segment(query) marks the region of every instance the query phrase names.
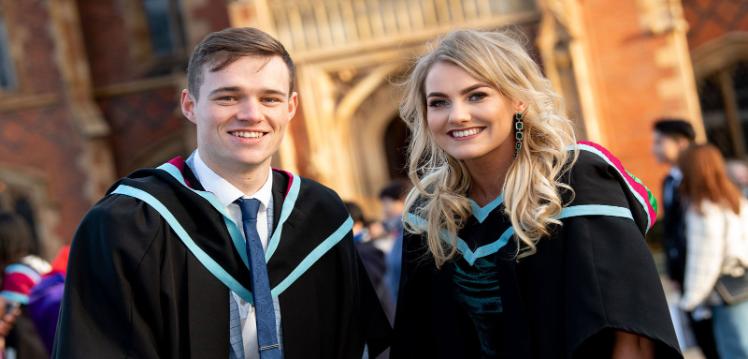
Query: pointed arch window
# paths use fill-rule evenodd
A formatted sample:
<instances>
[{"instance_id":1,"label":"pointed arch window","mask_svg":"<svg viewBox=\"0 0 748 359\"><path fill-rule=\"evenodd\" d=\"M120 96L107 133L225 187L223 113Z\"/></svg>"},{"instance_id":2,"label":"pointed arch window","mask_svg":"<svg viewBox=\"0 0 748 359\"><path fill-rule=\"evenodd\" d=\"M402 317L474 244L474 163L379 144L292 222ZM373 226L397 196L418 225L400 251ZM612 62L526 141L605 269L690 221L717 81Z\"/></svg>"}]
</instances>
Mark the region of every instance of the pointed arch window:
<instances>
[{"instance_id":1,"label":"pointed arch window","mask_svg":"<svg viewBox=\"0 0 748 359\"><path fill-rule=\"evenodd\" d=\"M2 8L0 6L0 92L12 90L16 88L16 78L10 49L10 45L4 13Z\"/></svg>"},{"instance_id":2,"label":"pointed arch window","mask_svg":"<svg viewBox=\"0 0 748 359\"><path fill-rule=\"evenodd\" d=\"M186 44L180 0L143 0L143 4L149 31L153 53L158 56L165 57L183 54Z\"/></svg>"},{"instance_id":3,"label":"pointed arch window","mask_svg":"<svg viewBox=\"0 0 748 359\"><path fill-rule=\"evenodd\" d=\"M747 148L748 138L748 60L738 60L724 66L699 81L699 96L701 104L704 124L708 141L718 147L726 158L746 158L748 154Z\"/></svg>"}]
</instances>

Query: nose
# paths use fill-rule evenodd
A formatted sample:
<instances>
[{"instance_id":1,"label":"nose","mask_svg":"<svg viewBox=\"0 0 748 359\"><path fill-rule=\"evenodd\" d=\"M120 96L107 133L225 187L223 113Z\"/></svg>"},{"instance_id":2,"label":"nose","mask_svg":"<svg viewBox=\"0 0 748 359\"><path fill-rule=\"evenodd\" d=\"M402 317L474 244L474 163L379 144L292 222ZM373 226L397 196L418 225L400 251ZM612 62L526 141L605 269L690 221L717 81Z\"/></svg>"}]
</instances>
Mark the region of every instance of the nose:
<instances>
[{"instance_id":1,"label":"nose","mask_svg":"<svg viewBox=\"0 0 748 359\"><path fill-rule=\"evenodd\" d=\"M454 123L461 123L466 122L470 120L470 114L468 109L465 105L458 101L452 103L449 114L449 122Z\"/></svg>"},{"instance_id":2,"label":"nose","mask_svg":"<svg viewBox=\"0 0 748 359\"><path fill-rule=\"evenodd\" d=\"M261 115L260 109L260 105L259 101L252 99L247 99L241 103L237 114L237 119L245 121L256 121L260 119Z\"/></svg>"}]
</instances>

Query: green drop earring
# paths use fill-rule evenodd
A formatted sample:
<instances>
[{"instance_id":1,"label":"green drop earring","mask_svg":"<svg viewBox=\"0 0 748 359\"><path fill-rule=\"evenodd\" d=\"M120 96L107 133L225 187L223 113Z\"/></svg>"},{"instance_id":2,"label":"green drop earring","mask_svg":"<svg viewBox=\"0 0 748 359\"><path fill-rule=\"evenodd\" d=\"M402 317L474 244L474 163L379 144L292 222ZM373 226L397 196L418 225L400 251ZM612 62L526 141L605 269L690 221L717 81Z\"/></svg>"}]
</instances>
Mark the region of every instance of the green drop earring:
<instances>
[{"instance_id":1,"label":"green drop earring","mask_svg":"<svg viewBox=\"0 0 748 359\"><path fill-rule=\"evenodd\" d=\"M514 115L514 119L515 141L515 148L514 159L518 156L521 149L524 135L523 133L524 127L523 117L523 113L517 111Z\"/></svg>"}]
</instances>

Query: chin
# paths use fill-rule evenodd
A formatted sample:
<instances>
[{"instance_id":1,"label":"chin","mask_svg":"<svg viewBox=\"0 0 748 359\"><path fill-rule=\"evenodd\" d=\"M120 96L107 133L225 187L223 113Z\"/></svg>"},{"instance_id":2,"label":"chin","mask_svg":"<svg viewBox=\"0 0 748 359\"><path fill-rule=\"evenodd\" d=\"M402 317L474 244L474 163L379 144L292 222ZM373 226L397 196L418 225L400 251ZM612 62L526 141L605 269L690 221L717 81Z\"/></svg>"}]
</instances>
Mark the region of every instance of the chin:
<instances>
[{"instance_id":1,"label":"chin","mask_svg":"<svg viewBox=\"0 0 748 359\"><path fill-rule=\"evenodd\" d=\"M455 151L451 152L447 152L450 156L458 160L464 161L478 158L482 156L482 154L477 153L470 151Z\"/></svg>"}]
</instances>

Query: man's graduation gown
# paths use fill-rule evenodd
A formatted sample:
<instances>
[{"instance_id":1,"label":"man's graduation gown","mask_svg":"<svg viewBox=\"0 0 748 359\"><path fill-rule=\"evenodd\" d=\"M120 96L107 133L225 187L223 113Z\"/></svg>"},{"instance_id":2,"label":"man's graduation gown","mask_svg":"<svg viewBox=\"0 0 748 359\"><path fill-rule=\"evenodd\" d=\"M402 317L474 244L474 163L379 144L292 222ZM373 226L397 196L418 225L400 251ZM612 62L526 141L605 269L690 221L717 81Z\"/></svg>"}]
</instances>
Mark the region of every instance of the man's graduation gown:
<instances>
[{"instance_id":1,"label":"man's graduation gown","mask_svg":"<svg viewBox=\"0 0 748 359\"><path fill-rule=\"evenodd\" d=\"M203 189L183 161L176 159L156 169L140 170L116 183L105 197L84 218L73 240L59 327L53 356L57 358L226 358L229 354L229 287L251 302L250 279L240 233L214 205L216 199ZM377 353L388 346L389 325L354 248L350 228L351 221L340 199L333 191L314 182L280 171L273 171L274 230L266 254L270 284L274 296L279 296L283 352L286 358L360 358L366 343L371 353Z\"/></svg>"},{"instance_id":2,"label":"man's graduation gown","mask_svg":"<svg viewBox=\"0 0 748 359\"><path fill-rule=\"evenodd\" d=\"M473 202L473 215L458 233L458 255L438 269L429 253L423 236L408 234L405 239L403 272L396 318L392 358L477 358L481 357L532 358L609 358L614 329L630 332L652 339L655 343L657 358L681 357L660 280L643 235L654 223L656 211L649 202L646 189L624 170L619 161L600 146L590 143L579 143L579 159L563 179L575 192L563 194L566 205L559 217L562 224L554 227L550 236L539 240L536 253L517 261L515 254L517 249L510 221L505 214L502 196L482 208ZM423 226L422 220L411 214L410 221Z\"/></svg>"}]
</instances>

